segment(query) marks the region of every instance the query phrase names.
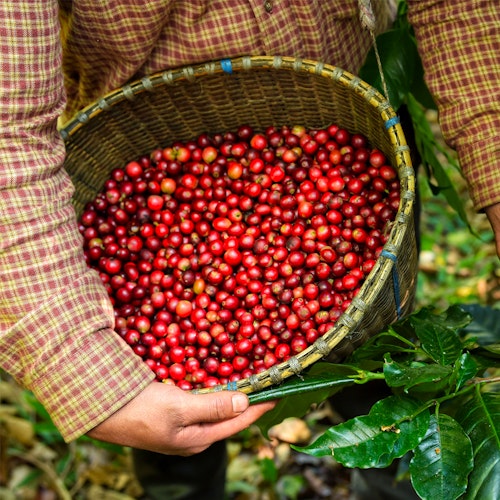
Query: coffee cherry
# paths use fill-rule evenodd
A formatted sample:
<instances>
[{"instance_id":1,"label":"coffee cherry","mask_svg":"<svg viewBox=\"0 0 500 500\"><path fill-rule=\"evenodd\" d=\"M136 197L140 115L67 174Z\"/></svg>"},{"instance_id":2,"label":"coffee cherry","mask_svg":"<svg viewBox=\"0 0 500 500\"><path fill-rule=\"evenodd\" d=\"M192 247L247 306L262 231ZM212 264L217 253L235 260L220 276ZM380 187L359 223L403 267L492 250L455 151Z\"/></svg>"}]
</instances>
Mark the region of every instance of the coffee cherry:
<instances>
[{"instance_id":1,"label":"coffee cherry","mask_svg":"<svg viewBox=\"0 0 500 500\"><path fill-rule=\"evenodd\" d=\"M159 380L188 390L236 381L262 371L303 351L333 326L371 272L388 236L388 227L398 210L400 199L398 174L381 151L370 146L366 137L334 125L312 131L301 125L271 127L257 132L247 125L211 136L205 133L184 143L180 141L132 160L111 172L101 192L87 204L79 222L87 264L97 270L115 308L115 330L148 365Z\"/></svg>"}]
</instances>

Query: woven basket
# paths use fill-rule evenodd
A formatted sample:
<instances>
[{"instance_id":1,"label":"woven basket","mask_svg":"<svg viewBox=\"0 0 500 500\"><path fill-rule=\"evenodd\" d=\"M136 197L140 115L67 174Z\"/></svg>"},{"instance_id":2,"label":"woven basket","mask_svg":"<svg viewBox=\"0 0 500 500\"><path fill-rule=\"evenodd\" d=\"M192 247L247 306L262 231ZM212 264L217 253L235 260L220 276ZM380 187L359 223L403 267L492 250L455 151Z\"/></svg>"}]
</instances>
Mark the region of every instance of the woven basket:
<instances>
[{"instance_id":1,"label":"woven basket","mask_svg":"<svg viewBox=\"0 0 500 500\"><path fill-rule=\"evenodd\" d=\"M308 128L319 128L334 123L352 132L364 134L373 146L383 151L393 166L397 168L401 184L401 203L384 250L350 306L331 329L308 348L290 359L263 372L229 385L198 391L205 392L229 388L251 393L280 382L322 359L338 362L373 335L410 311L413 305L417 267L417 254L414 223L415 178L408 147L397 116L387 101L374 88L342 69L313 61L282 57L248 56L169 70L141 79L110 93L75 116L61 131L67 147L66 167L76 188L74 203L79 217L85 204L96 196L113 168L122 167L130 160L176 141L189 140L204 132L213 133L236 129L243 124L250 124L256 131L271 126L302 124Z\"/></svg>"}]
</instances>

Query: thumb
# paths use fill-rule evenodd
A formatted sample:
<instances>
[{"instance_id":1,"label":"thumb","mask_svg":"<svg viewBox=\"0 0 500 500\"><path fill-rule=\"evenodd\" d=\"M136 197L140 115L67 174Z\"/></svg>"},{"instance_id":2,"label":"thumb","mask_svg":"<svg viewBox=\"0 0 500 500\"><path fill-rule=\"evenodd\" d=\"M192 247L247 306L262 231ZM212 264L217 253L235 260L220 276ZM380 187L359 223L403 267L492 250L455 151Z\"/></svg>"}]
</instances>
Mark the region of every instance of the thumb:
<instances>
[{"instance_id":1,"label":"thumb","mask_svg":"<svg viewBox=\"0 0 500 500\"><path fill-rule=\"evenodd\" d=\"M185 399L187 425L199 423L224 421L235 417L244 412L249 406L249 401L247 396L241 392L231 391L221 391L207 394L192 394L186 393L187 398Z\"/></svg>"}]
</instances>

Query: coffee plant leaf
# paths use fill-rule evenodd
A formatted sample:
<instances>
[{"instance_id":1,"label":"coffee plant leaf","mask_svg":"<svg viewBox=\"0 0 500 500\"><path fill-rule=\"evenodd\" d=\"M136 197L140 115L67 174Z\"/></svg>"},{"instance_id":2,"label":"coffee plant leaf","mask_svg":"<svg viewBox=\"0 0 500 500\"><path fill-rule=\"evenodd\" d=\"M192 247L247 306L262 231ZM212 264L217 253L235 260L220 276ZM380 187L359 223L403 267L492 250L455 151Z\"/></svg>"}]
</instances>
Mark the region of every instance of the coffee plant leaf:
<instances>
[{"instance_id":1,"label":"coffee plant leaf","mask_svg":"<svg viewBox=\"0 0 500 500\"><path fill-rule=\"evenodd\" d=\"M338 462L347 467L372 468L376 467L381 456L389 454L397 438L397 433L389 431L383 431L379 425L368 414L350 420L331 428L310 445L306 447L292 447L299 451L317 457L331 455Z\"/></svg>"},{"instance_id":2,"label":"coffee plant leaf","mask_svg":"<svg viewBox=\"0 0 500 500\"><path fill-rule=\"evenodd\" d=\"M470 316L464 311L458 307L452 306L440 314L429 314L429 309L423 309L418 313L410 317L410 321L414 329L416 334L420 340L422 349L436 362L444 366L454 364L462 353L463 347L460 339L458 335L458 330L470 322Z\"/></svg>"},{"instance_id":3,"label":"coffee plant leaf","mask_svg":"<svg viewBox=\"0 0 500 500\"><path fill-rule=\"evenodd\" d=\"M413 80L418 68L419 57L416 45L407 28L403 26L386 31L378 36L376 42L388 95L388 99L394 109L398 109L404 102L413 85ZM384 95L385 91L375 52L372 48L359 72L360 77Z\"/></svg>"},{"instance_id":4,"label":"coffee plant leaf","mask_svg":"<svg viewBox=\"0 0 500 500\"><path fill-rule=\"evenodd\" d=\"M265 389L261 391L249 394L249 399L252 404L284 398L290 399L297 395L303 398L304 394L312 394L311 398L317 399L317 394L323 393L328 397L332 392L345 386L355 384L352 378L334 374L322 374L315 376L302 376L294 377L282 384Z\"/></svg>"},{"instance_id":5,"label":"coffee plant leaf","mask_svg":"<svg viewBox=\"0 0 500 500\"><path fill-rule=\"evenodd\" d=\"M408 93L412 93L423 106L428 109L436 109L435 102L424 80L424 72L421 59L418 51L413 28L407 20L407 7L406 2L399 2L398 11L392 29L377 36L376 43L391 103L396 110L404 102ZM361 77L384 94L384 90L374 46L369 52L360 71Z\"/></svg>"},{"instance_id":6,"label":"coffee plant leaf","mask_svg":"<svg viewBox=\"0 0 500 500\"><path fill-rule=\"evenodd\" d=\"M424 436L428 427L429 415L427 410L421 411L419 405L415 400L405 397L391 396L376 403L367 415L356 417L338 425L331 427L322 435L309 445L304 447L293 447L297 450L315 456L333 455L334 459L346 467L355 468L381 468L389 466L395 458L400 458L407 452L415 447Z\"/></svg>"},{"instance_id":7,"label":"coffee plant leaf","mask_svg":"<svg viewBox=\"0 0 500 500\"><path fill-rule=\"evenodd\" d=\"M373 361L379 361L381 366L383 362L384 356L387 352L394 353L401 353L406 352L411 345L394 330L393 326L388 326L386 331L383 331L375 335L369 339L362 345L356 348L348 360L353 363L361 363L366 360Z\"/></svg>"},{"instance_id":8,"label":"coffee plant leaf","mask_svg":"<svg viewBox=\"0 0 500 500\"><path fill-rule=\"evenodd\" d=\"M390 355L387 355L383 370L386 383L391 387L401 387L405 392L414 387L428 384L432 384L436 387L441 386L440 382L446 383L454 370L449 366L444 366L437 364L417 363L413 362L407 363L399 363L393 360Z\"/></svg>"},{"instance_id":9,"label":"coffee plant leaf","mask_svg":"<svg viewBox=\"0 0 500 500\"><path fill-rule=\"evenodd\" d=\"M323 362L318 362L300 374L289 378L279 385L275 385L263 390L249 394L249 399L252 404L279 399L288 398L292 397L296 395L302 396L306 393L323 393L327 395L347 385L351 385L355 383L355 376L360 371L358 368L348 365Z\"/></svg>"},{"instance_id":10,"label":"coffee plant leaf","mask_svg":"<svg viewBox=\"0 0 500 500\"><path fill-rule=\"evenodd\" d=\"M373 417L384 422L388 414L392 415L392 420L396 421L398 418L400 422L398 427L400 432L392 450L388 454L381 456L377 465L378 468L387 467L397 458L401 458L418 445L425 435L429 425L429 411L425 409L421 411L420 403L410 398L404 398L395 396L391 396L374 404L369 414Z\"/></svg>"},{"instance_id":11,"label":"coffee plant leaf","mask_svg":"<svg viewBox=\"0 0 500 500\"><path fill-rule=\"evenodd\" d=\"M474 358L469 352L464 352L455 364L455 390L457 391L461 389L468 381L477 376L481 369L478 363Z\"/></svg>"},{"instance_id":12,"label":"coffee plant leaf","mask_svg":"<svg viewBox=\"0 0 500 500\"><path fill-rule=\"evenodd\" d=\"M261 471L263 477L268 483L275 484L278 479L278 472L276 464L272 459L268 457L263 457L259 462L259 467Z\"/></svg>"},{"instance_id":13,"label":"coffee plant leaf","mask_svg":"<svg viewBox=\"0 0 500 500\"><path fill-rule=\"evenodd\" d=\"M415 143L421 158L421 163L426 173L428 185L434 195L442 195L451 207L466 225L471 234L479 237L477 232L472 226L467 215L465 205L462 198L456 189L445 168L438 157L438 153L444 156L449 165L456 170L460 172L459 164L454 157L450 155L449 151L438 142L426 116L426 111L411 93L407 95L406 104L412 120L414 131Z\"/></svg>"},{"instance_id":14,"label":"coffee plant leaf","mask_svg":"<svg viewBox=\"0 0 500 500\"><path fill-rule=\"evenodd\" d=\"M485 347L484 346L484 350L489 352L492 355L498 358L500 358L500 343L496 343L498 344L491 344Z\"/></svg>"},{"instance_id":15,"label":"coffee plant leaf","mask_svg":"<svg viewBox=\"0 0 500 500\"><path fill-rule=\"evenodd\" d=\"M306 373L289 379L283 383L248 395L251 404L267 401L278 400L277 405L258 420L257 425L266 437L270 428L289 417L301 418L308 412L312 405L323 401L345 387L355 383L354 379L343 374L337 374L332 371L323 371L320 366L319 373Z\"/></svg>"},{"instance_id":16,"label":"coffee plant leaf","mask_svg":"<svg viewBox=\"0 0 500 500\"><path fill-rule=\"evenodd\" d=\"M433 323L438 324L441 328L446 328L454 332L461 331L471 324L473 318L471 314L464 309L461 305L454 304L445 309L447 310L437 312L430 307L424 307L407 317L415 329L418 322L419 323Z\"/></svg>"},{"instance_id":17,"label":"coffee plant leaf","mask_svg":"<svg viewBox=\"0 0 500 500\"><path fill-rule=\"evenodd\" d=\"M471 440L473 449L474 466L468 478L468 487L464 496L465 500L482 499L500 499L500 394L492 392L481 392L478 387L474 395L461 409L456 415L456 419L461 425Z\"/></svg>"},{"instance_id":18,"label":"coffee plant leaf","mask_svg":"<svg viewBox=\"0 0 500 500\"><path fill-rule=\"evenodd\" d=\"M472 317L472 321L461 331L461 335L466 339L474 343L476 347L483 349L491 354L495 356L500 356L500 310L478 304L462 304L460 307L469 313Z\"/></svg>"},{"instance_id":19,"label":"coffee plant leaf","mask_svg":"<svg viewBox=\"0 0 500 500\"><path fill-rule=\"evenodd\" d=\"M409 468L412 484L416 492L422 499L445 500L454 500L463 495L467 487L467 477L473 467L473 455L471 441L458 422L446 414L440 414L431 416L429 428L424 438L415 449Z\"/></svg>"}]
</instances>

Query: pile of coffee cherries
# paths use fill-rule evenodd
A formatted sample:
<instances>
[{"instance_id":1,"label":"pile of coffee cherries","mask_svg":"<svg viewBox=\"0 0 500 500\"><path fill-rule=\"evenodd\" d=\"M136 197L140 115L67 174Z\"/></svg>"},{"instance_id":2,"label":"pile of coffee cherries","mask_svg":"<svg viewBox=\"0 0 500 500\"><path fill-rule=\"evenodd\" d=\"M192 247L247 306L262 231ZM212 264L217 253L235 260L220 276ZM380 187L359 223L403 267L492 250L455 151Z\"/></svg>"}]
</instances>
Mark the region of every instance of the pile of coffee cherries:
<instances>
[{"instance_id":1,"label":"pile of coffee cherries","mask_svg":"<svg viewBox=\"0 0 500 500\"><path fill-rule=\"evenodd\" d=\"M307 348L332 327L359 290L385 244L400 201L400 184L397 173L381 151L370 146L366 138L333 124L315 131L298 125L272 127L259 132L246 125L224 133L202 134L190 141L177 142L136 159L112 171L101 192L85 208L79 222L87 265L98 271L115 309L115 330L152 369L158 380L189 390L236 382L284 361Z\"/></svg>"}]
</instances>

